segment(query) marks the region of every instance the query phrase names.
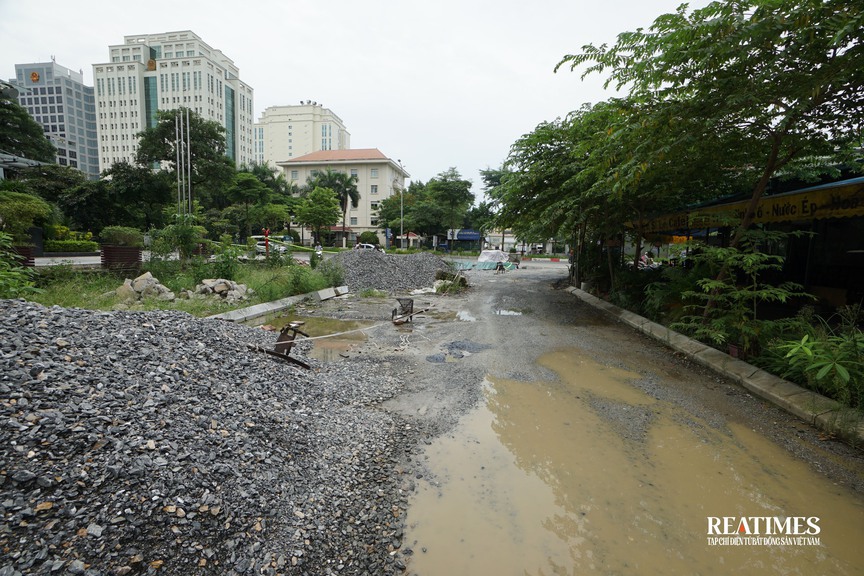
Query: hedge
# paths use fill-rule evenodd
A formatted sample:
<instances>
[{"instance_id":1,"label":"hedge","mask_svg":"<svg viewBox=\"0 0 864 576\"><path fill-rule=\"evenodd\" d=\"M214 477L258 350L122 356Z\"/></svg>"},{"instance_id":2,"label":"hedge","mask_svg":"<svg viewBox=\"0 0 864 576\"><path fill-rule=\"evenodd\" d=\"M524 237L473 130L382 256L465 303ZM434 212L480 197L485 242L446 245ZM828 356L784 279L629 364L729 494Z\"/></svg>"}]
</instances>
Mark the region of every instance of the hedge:
<instances>
[{"instance_id":1,"label":"hedge","mask_svg":"<svg viewBox=\"0 0 864 576\"><path fill-rule=\"evenodd\" d=\"M95 252L99 252L100 248L98 243L90 241L62 240L44 240L44 252L86 252L90 253Z\"/></svg>"}]
</instances>

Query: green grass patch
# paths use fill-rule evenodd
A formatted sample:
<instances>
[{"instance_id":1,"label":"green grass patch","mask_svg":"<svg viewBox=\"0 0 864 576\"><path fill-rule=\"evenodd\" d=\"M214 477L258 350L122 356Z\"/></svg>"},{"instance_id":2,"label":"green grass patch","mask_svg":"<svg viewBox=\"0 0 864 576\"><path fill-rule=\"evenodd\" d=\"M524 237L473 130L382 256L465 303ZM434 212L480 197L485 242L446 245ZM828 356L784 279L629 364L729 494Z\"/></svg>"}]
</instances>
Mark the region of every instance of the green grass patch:
<instances>
[{"instance_id":1,"label":"green grass patch","mask_svg":"<svg viewBox=\"0 0 864 576\"><path fill-rule=\"evenodd\" d=\"M173 301L145 298L127 307L136 310L180 310L199 317L207 316L299 294L314 292L331 286L329 277L304 266L292 265L276 266L259 263L244 263L237 266L234 280L254 290L251 299L235 304L228 304L218 298L178 298ZM42 292L28 296L29 300L48 306L55 305L91 309L108 310L126 307L123 300L115 292L123 284L125 278L135 278L139 273L124 274L101 270L80 270L68 265L41 268L35 279ZM160 282L178 295L185 290L193 290L204 278L218 278L218 266L203 259L195 259L182 264L176 261L155 261L146 263L144 270L149 272Z\"/></svg>"}]
</instances>

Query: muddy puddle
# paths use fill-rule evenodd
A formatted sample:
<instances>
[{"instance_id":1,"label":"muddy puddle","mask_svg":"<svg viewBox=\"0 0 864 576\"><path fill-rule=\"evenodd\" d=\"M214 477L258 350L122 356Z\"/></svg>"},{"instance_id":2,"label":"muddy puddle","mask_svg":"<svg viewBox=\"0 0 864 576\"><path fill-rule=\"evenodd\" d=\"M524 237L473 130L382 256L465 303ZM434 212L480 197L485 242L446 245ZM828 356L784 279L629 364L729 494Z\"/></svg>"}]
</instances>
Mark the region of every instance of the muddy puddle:
<instances>
[{"instance_id":1,"label":"muddy puddle","mask_svg":"<svg viewBox=\"0 0 864 576\"><path fill-rule=\"evenodd\" d=\"M407 570L420 576L483 574L531 576L595 574L860 574L864 561L864 504L859 498L810 471L807 466L749 429L735 425L720 431L674 406L652 398L628 383L638 375L598 364L575 350L544 355L540 363L558 374L560 381L536 382L487 378L484 404L465 417L451 435L437 439L424 452L430 476L418 481L418 488L408 510L405 546L414 550ZM770 545L729 538L709 541L709 517L731 517L735 534L740 517L808 518L819 527L818 541L776 540Z\"/></svg>"},{"instance_id":2,"label":"muddy puddle","mask_svg":"<svg viewBox=\"0 0 864 576\"><path fill-rule=\"evenodd\" d=\"M268 319L266 323L276 328L276 332L284 326L292 322L304 322L300 329L314 339L313 346L310 356L323 361L339 361L343 355L367 341L367 335L361 330L372 327L375 323L352 320L342 320L322 317L302 316L281 316Z\"/></svg>"}]
</instances>

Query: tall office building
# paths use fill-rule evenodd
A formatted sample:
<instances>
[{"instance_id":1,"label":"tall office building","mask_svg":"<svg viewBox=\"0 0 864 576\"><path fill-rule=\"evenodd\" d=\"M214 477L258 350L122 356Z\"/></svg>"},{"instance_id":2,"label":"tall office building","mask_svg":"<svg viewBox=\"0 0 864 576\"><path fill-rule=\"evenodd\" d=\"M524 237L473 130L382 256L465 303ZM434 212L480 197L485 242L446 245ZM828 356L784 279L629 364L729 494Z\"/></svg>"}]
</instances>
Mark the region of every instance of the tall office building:
<instances>
[{"instance_id":1,"label":"tall office building","mask_svg":"<svg viewBox=\"0 0 864 576\"><path fill-rule=\"evenodd\" d=\"M46 135L57 149L56 161L60 165L76 168L92 180L100 177L94 95L94 88L83 84L83 72L76 72L52 62L15 65L16 78L10 81L19 89L18 101L43 128Z\"/></svg>"},{"instance_id":2,"label":"tall office building","mask_svg":"<svg viewBox=\"0 0 864 576\"><path fill-rule=\"evenodd\" d=\"M268 163L275 168L277 163L320 151L343 150L350 149L350 134L339 117L319 103L311 101L303 101L299 105L277 106L267 107L254 127L255 135L255 161L260 164Z\"/></svg>"},{"instance_id":3,"label":"tall office building","mask_svg":"<svg viewBox=\"0 0 864 576\"><path fill-rule=\"evenodd\" d=\"M104 170L114 163L125 159L132 162L137 151L137 133L156 124L156 111L183 107L190 108L206 120L212 120L222 125L226 132L226 154L239 166L253 162L253 126L254 120L253 89L239 79L239 69L219 50L213 49L191 30L156 34L125 36L123 44L109 47L110 62L93 65L95 90L100 169Z\"/></svg>"}]
</instances>

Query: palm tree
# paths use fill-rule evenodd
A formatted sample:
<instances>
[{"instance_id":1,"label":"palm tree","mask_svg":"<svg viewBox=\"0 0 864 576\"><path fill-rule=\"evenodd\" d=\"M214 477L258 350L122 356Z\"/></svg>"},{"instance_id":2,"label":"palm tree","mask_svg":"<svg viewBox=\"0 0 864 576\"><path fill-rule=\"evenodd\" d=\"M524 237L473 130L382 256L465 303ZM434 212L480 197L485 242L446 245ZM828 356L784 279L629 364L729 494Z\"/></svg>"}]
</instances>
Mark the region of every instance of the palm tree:
<instances>
[{"instance_id":1,"label":"palm tree","mask_svg":"<svg viewBox=\"0 0 864 576\"><path fill-rule=\"evenodd\" d=\"M316 187L329 188L335 192L339 200L343 216L342 221L342 237L343 247L346 247L347 238L345 226L349 200L352 208L357 208L359 203L360 194L357 188L357 177L343 172L335 171L328 167L324 172L320 172L316 175L311 177L307 180L307 185L311 190Z\"/></svg>"}]
</instances>

